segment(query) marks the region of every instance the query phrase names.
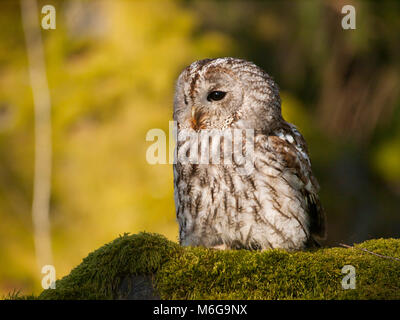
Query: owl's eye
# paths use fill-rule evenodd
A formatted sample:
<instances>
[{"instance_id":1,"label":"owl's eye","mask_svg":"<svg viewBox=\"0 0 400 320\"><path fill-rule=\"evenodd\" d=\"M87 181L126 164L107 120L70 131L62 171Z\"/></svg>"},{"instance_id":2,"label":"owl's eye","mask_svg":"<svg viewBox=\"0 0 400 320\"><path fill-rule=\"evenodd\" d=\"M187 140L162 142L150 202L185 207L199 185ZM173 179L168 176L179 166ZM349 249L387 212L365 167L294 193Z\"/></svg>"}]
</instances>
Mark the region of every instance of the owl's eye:
<instances>
[{"instance_id":1,"label":"owl's eye","mask_svg":"<svg viewBox=\"0 0 400 320\"><path fill-rule=\"evenodd\" d=\"M220 91L213 91L208 94L207 99L209 101L218 101L224 98L226 94L226 92Z\"/></svg>"}]
</instances>

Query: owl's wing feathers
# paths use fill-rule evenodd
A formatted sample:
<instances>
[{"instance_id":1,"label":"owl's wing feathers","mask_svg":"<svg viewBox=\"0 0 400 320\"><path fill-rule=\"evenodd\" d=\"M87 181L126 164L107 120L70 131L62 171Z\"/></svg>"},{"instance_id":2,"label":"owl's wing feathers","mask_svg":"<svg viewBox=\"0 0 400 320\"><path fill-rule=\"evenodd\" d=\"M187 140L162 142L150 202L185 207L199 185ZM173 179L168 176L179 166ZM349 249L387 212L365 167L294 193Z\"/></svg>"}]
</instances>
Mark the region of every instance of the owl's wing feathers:
<instances>
[{"instance_id":1,"label":"owl's wing feathers","mask_svg":"<svg viewBox=\"0 0 400 320\"><path fill-rule=\"evenodd\" d=\"M272 134L268 136L268 144L272 151L276 156L276 160L281 163L282 167L285 168L282 173L283 178L293 187L300 191L304 195L310 219L310 230L313 237L323 240L326 237L325 214L319 199L318 194L319 186L317 181L313 175L311 169L311 163L308 154L307 146L305 141L294 125L288 124Z\"/></svg>"}]
</instances>

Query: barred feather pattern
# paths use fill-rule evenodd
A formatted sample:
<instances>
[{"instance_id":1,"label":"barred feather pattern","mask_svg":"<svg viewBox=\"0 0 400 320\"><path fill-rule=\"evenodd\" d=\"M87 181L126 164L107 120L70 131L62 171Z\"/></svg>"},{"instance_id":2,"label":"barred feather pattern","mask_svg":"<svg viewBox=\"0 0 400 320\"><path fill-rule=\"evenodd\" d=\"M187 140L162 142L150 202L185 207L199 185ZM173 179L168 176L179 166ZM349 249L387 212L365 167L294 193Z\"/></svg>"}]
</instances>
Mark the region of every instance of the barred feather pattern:
<instances>
[{"instance_id":1,"label":"barred feather pattern","mask_svg":"<svg viewBox=\"0 0 400 320\"><path fill-rule=\"evenodd\" d=\"M306 142L296 127L282 119L281 106L278 87L270 76L254 64L244 60L232 58L221 58L195 62L184 70L177 81L174 105L174 118L178 126L178 134L184 130L192 130L196 132L207 129L254 129L254 154L250 169L244 174L240 164L234 162L230 164L208 164L182 163L177 156L174 166L174 193L180 243L186 246L200 246L233 249L258 249L281 248L289 250L297 250L314 246L325 237L325 215L318 197L318 183L312 173ZM226 96L220 101L208 101L207 97L210 92L217 90L226 92ZM184 142L178 140L176 146L177 155Z\"/></svg>"}]
</instances>

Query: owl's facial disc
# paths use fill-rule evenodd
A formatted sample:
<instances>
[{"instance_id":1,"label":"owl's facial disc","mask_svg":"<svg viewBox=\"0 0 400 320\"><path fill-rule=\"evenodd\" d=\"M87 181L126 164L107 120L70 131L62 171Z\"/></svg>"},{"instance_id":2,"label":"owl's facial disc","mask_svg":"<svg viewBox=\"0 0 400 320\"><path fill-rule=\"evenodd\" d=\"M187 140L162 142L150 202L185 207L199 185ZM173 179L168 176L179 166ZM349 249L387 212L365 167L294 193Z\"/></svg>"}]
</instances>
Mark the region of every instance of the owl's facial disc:
<instances>
[{"instance_id":1,"label":"owl's facial disc","mask_svg":"<svg viewBox=\"0 0 400 320\"><path fill-rule=\"evenodd\" d=\"M194 62L181 73L177 82L174 100L174 118L177 122L178 128L199 130L206 129L249 128L266 131L270 131L282 122L281 106L278 86L268 74L260 68L247 60L229 58L207 59Z\"/></svg>"},{"instance_id":2,"label":"owl's facial disc","mask_svg":"<svg viewBox=\"0 0 400 320\"><path fill-rule=\"evenodd\" d=\"M242 90L235 79L231 75L226 73L222 70L211 70L199 77L192 87L192 91L188 93L190 98L188 102L190 109L190 127L195 130L208 129L223 129L229 126L235 119L236 113L241 105L242 99Z\"/></svg>"},{"instance_id":3,"label":"owl's facial disc","mask_svg":"<svg viewBox=\"0 0 400 320\"><path fill-rule=\"evenodd\" d=\"M215 90L214 89L199 90L198 94L193 100L191 107L191 116L190 125L193 130L209 129L218 127L218 120L220 120L226 112L226 108L228 104L229 97L231 96L231 92L224 89L224 91L220 90Z\"/></svg>"},{"instance_id":4,"label":"owl's facial disc","mask_svg":"<svg viewBox=\"0 0 400 320\"><path fill-rule=\"evenodd\" d=\"M191 125L192 129L198 130L200 129L204 129L205 125L205 116L204 111L201 110L204 108L197 108L193 105L191 108ZM219 101L223 99L226 95L227 93L226 91L212 90L207 96L207 101L211 103L214 101Z\"/></svg>"}]
</instances>

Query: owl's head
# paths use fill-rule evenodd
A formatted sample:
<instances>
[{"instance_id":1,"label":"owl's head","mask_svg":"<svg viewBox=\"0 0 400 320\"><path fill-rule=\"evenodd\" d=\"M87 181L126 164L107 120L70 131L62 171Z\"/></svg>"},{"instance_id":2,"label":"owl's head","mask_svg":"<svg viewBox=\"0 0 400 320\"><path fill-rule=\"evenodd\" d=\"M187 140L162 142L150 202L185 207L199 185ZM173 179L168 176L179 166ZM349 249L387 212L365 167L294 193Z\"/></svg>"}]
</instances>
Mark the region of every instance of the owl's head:
<instances>
[{"instance_id":1,"label":"owl's head","mask_svg":"<svg viewBox=\"0 0 400 320\"><path fill-rule=\"evenodd\" d=\"M281 112L279 91L278 87L269 75L253 63L245 60L233 58L219 58L217 59L207 59L194 62L181 73L177 81L174 102L174 119L178 124L178 128L191 128L195 130L208 129L247 128L266 131L273 130L282 118Z\"/></svg>"}]
</instances>

